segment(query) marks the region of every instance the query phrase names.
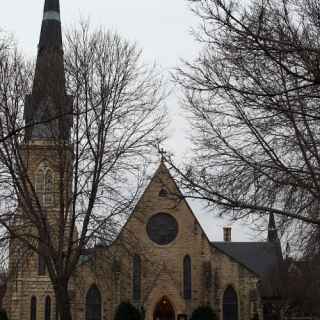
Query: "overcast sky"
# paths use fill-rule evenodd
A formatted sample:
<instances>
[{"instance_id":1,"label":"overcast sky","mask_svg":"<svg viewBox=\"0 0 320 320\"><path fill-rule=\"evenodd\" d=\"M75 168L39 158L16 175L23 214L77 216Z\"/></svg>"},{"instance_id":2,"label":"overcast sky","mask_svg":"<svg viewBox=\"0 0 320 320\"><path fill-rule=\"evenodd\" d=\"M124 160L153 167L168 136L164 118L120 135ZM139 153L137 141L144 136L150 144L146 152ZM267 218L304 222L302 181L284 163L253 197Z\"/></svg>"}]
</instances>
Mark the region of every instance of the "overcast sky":
<instances>
[{"instance_id":1,"label":"overcast sky","mask_svg":"<svg viewBox=\"0 0 320 320\"><path fill-rule=\"evenodd\" d=\"M143 49L145 60L150 63L156 62L161 68L165 75L169 80L169 72L179 64L180 59L191 59L195 57L200 49L191 36L190 29L196 26L198 21L190 11L186 0L60 0L62 24L65 29L79 22L80 18L89 18L92 25L99 26L116 31L129 40L137 42L139 47ZM0 12L0 28L12 33L17 41L20 48L31 57L36 55L37 46L40 30L44 0L11 0L2 5ZM170 138L167 145L168 149L176 154L178 158L183 156L188 147L188 142L186 138L188 130L187 124L181 116L177 97L178 93L174 91L168 101L168 106L172 123L169 129ZM217 241L222 240L222 226L231 223L215 217L202 209L200 204L191 204L202 225L211 239ZM233 240L240 241L254 240L251 230L237 222L233 227Z\"/></svg>"}]
</instances>

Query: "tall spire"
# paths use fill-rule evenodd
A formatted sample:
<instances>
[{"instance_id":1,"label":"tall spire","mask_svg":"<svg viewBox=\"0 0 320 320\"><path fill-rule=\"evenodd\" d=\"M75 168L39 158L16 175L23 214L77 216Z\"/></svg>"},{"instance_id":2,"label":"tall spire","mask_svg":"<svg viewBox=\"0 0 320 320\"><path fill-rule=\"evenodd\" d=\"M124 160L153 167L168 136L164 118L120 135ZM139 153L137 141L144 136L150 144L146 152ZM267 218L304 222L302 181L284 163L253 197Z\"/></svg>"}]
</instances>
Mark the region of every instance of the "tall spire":
<instances>
[{"instance_id":1,"label":"tall spire","mask_svg":"<svg viewBox=\"0 0 320 320\"><path fill-rule=\"evenodd\" d=\"M44 12L54 11L60 13L60 9L59 0L46 0L45 3L44 8Z\"/></svg>"},{"instance_id":2,"label":"tall spire","mask_svg":"<svg viewBox=\"0 0 320 320\"><path fill-rule=\"evenodd\" d=\"M72 123L71 111L72 109L72 101L71 97L66 96L62 37L59 0L45 0L38 52L32 92L26 99L25 110L25 119L27 127L26 132L26 141L42 139L49 139L68 140Z\"/></svg>"},{"instance_id":3,"label":"tall spire","mask_svg":"<svg viewBox=\"0 0 320 320\"><path fill-rule=\"evenodd\" d=\"M55 88L55 95L60 94L64 94L65 88L63 54L62 36L60 14L60 9L59 0L45 0L41 30L39 43L38 46L38 51L35 76L33 90L33 94L40 95L52 95L52 89ZM60 93L56 91L60 89Z\"/></svg>"},{"instance_id":4,"label":"tall spire","mask_svg":"<svg viewBox=\"0 0 320 320\"><path fill-rule=\"evenodd\" d=\"M279 242L279 240L276 225L274 215L273 213L270 213L269 217L268 232L268 241L271 242Z\"/></svg>"},{"instance_id":5,"label":"tall spire","mask_svg":"<svg viewBox=\"0 0 320 320\"><path fill-rule=\"evenodd\" d=\"M45 0L43 18L40 37L39 46L39 53L44 49L52 48L53 49L62 49L62 35L61 28L60 11L60 7L59 0Z\"/></svg>"}]
</instances>

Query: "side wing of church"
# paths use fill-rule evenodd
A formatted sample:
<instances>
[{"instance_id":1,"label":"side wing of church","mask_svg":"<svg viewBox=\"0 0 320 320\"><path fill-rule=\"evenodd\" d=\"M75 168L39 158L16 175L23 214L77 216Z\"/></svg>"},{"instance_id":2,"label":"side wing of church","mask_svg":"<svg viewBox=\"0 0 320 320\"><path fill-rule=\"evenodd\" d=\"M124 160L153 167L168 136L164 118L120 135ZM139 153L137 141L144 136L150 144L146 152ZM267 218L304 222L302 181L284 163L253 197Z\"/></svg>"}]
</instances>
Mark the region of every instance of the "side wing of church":
<instances>
[{"instance_id":1,"label":"side wing of church","mask_svg":"<svg viewBox=\"0 0 320 320\"><path fill-rule=\"evenodd\" d=\"M222 242L210 242L188 204L181 194L167 167L162 161L139 202L115 241L108 247L100 245L90 250L81 257L78 267L71 282L70 291L73 319L82 320L100 320L113 319L117 308L123 302L129 302L138 308L147 320L177 320L190 319L192 313L197 307L210 306L221 320L236 320L267 319L267 314L263 310L263 303L277 297L269 277L276 272L278 263L282 260L280 243L278 239L273 216L270 216L268 242L233 242L228 237ZM50 280L43 267L32 260L27 269L20 270L16 278L10 279L5 299L5 307L11 320L55 320L55 298ZM66 108L71 108L72 102L70 97L65 96L63 67L59 69L63 73L55 75L61 80L51 79L62 84L60 97L53 98L41 84L41 79L45 74L46 63L42 63L42 51L51 46L62 48L59 0L46 0L33 93L26 101L25 112L25 119L28 124L34 114L42 121L55 114L48 114L56 100ZM68 140L72 119L65 117L52 127L41 125L26 131L27 146L30 157L31 173L38 164L39 154L45 154L48 159L55 155L51 148L52 144L45 145L46 138L54 138ZM55 63L63 63L60 56L51 56Z\"/></svg>"}]
</instances>

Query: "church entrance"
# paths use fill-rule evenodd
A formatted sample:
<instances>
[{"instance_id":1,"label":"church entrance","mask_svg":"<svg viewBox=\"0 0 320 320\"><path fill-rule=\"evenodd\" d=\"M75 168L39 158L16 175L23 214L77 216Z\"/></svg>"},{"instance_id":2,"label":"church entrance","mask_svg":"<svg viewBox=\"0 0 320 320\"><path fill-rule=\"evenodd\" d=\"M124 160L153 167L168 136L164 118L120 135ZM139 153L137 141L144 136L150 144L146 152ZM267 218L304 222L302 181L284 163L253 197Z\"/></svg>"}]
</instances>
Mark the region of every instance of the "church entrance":
<instances>
[{"instance_id":1,"label":"church entrance","mask_svg":"<svg viewBox=\"0 0 320 320\"><path fill-rule=\"evenodd\" d=\"M166 297L163 297L160 301L156 306L154 311L153 320L175 320L175 313L171 303L170 302Z\"/></svg>"}]
</instances>

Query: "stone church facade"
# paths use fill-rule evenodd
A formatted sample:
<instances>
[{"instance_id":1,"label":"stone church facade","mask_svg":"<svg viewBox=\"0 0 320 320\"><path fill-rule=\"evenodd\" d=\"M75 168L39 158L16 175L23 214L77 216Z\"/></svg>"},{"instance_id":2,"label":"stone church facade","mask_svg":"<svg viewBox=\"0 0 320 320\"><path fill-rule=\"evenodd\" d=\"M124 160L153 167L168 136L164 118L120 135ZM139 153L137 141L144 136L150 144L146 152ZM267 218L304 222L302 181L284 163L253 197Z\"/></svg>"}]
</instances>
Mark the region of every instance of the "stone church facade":
<instances>
[{"instance_id":1,"label":"stone church facade","mask_svg":"<svg viewBox=\"0 0 320 320\"><path fill-rule=\"evenodd\" d=\"M94 289L101 298L101 319L112 319L117 306L122 302L128 301L144 311L147 320L189 319L192 313L197 307L210 305L221 320L251 319L256 314L260 315L259 319L263 319L262 301L265 297L260 294L259 287L263 279L278 258L276 244L271 241L254 243L242 243L232 242L226 237L224 242L210 242L191 209L186 201L174 196L181 193L165 165L161 163L132 214L115 242L109 247L99 246L84 259L74 280L74 319L90 320L86 316L88 311L90 290ZM161 305L167 305L163 308L169 311L170 317L161 317Z\"/></svg>"},{"instance_id":2,"label":"stone church facade","mask_svg":"<svg viewBox=\"0 0 320 320\"><path fill-rule=\"evenodd\" d=\"M189 319L193 311L200 306L211 306L221 320L248 320L257 315L264 320L263 303L274 295L268 283L268 277L274 270L281 257L281 250L275 227L274 218L270 216L268 240L264 242L232 242L229 236L229 229L225 230L225 242L211 242L208 238L186 200L182 198L179 189L165 164L161 162L140 200L115 241L109 246L100 245L85 252L81 258L69 288L71 299L73 319L82 320L100 320L113 319L115 311L121 302L130 302L142 311L146 320L178 320ZM27 268L19 270L14 278L10 278L4 302L10 320L55 320L55 300L51 284L44 267L38 260L31 257ZM53 144L46 139L45 128L38 127L37 130L26 132L27 142L24 146L29 166L29 174L36 179L38 174L49 174L54 166L54 158L57 154ZM38 62L42 59L41 50L57 48L57 40L62 49L59 0L46 0L39 47ZM38 101L31 96L26 99L25 119L27 123L37 109L33 109L36 104L47 98L41 90ZM62 119L63 132L68 132L72 124L71 119ZM34 85L34 91L44 87ZM71 99L67 98L66 104L70 107ZM38 73L46 72L39 67ZM39 81L36 70L35 82ZM12 251L16 243L11 243Z\"/></svg>"}]
</instances>

